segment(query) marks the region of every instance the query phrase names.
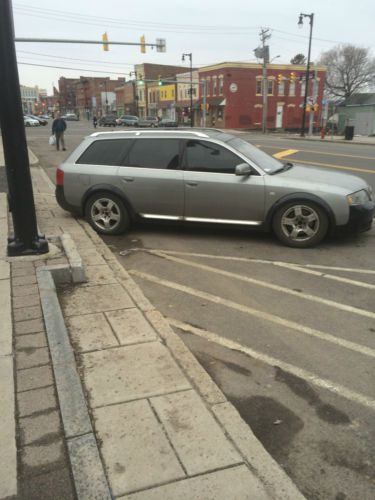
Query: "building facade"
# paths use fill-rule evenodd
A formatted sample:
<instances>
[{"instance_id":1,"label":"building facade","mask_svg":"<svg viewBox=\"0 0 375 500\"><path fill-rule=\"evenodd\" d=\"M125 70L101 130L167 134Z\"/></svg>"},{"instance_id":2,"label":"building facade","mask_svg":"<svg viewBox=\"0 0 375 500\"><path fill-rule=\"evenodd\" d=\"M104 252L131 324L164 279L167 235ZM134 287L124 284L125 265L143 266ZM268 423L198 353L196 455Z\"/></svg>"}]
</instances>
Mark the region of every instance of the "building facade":
<instances>
[{"instance_id":1,"label":"building facade","mask_svg":"<svg viewBox=\"0 0 375 500\"><path fill-rule=\"evenodd\" d=\"M368 136L375 135L375 93L358 93L351 96L338 106L338 133L344 133L345 126L354 126L354 133L360 135Z\"/></svg>"},{"instance_id":2,"label":"building facade","mask_svg":"<svg viewBox=\"0 0 375 500\"><path fill-rule=\"evenodd\" d=\"M199 69L200 91L199 105L203 106L203 94L205 88L207 107L206 125L227 128L261 129L263 112L262 71L262 65L258 64L236 63L227 62ZM301 125L305 87L305 66L267 64L267 129L298 130ZM307 109L306 128L309 120L309 112L315 104L314 126L319 126L321 113L326 68L319 66L316 70L315 88L313 78L308 80L308 86L309 105Z\"/></svg>"},{"instance_id":3,"label":"building facade","mask_svg":"<svg viewBox=\"0 0 375 500\"><path fill-rule=\"evenodd\" d=\"M177 84L176 95L176 112L179 123L186 124L189 122L191 101L190 96L190 91L191 85L193 90L193 99L192 99L194 111L196 115L199 107L199 74L197 70L194 70L191 76L190 72L181 73L176 75ZM200 123L195 120L194 122L196 125L200 125ZM191 84L191 79L193 83Z\"/></svg>"},{"instance_id":4,"label":"building facade","mask_svg":"<svg viewBox=\"0 0 375 500\"><path fill-rule=\"evenodd\" d=\"M135 94L138 104L138 113L140 117L144 117L152 115L156 116L157 112L155 109L154 104L149 108L149 94L148 89L158 84L160 78L163 79L176 80L176 74L186 71L186 67L143 63L144 64L135 65L134 70L135 75L136 95Z\"/></svg>"}]
</instances>

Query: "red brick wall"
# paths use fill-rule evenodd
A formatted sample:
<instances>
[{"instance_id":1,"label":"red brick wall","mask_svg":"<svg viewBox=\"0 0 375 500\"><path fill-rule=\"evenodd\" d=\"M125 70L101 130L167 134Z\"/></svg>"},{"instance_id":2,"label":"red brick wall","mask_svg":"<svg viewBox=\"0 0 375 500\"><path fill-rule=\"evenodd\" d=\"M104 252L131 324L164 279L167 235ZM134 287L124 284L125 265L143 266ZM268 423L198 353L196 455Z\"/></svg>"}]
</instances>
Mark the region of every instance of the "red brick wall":
<instances>
[{"instance_id":1,"label":"red brick wall","mask_svg":"<svg viewBox=\"0 0 375 500\"><path fill-rule=\"evenodd\" d=\"M223 127L231 128L261 129L262 115L262 107L255 107L263 104L263 99L261 95L256 95L256 77L262 77L262 68L260 64L259 67L252 68L228 67L216 68L210 71L199 70L199 79L210 77L224 75L224 82L222 99L226 101L224 109L224 116ZM289 95L290 75L292 71L298 75L304 72L303 68L296 70L297 66L290 65L284 69L270 65L267 70L268 78L274 77L273 95L268 95L267 127L273 130L276 126L277 103L284 103L283 112L282 129L298 129L301 125L303 96L301 96L301 85L297 79L295 86L296 90L295 97ZM322 103L325 75L325 71L318 71L318 81L318 111L315 115L314 123L319 125ZM285 77L285 96L278 95L278 84L276 79L280 73ZM234 82L237 86L237 92L231 92L229 86ZM308 95L312 95L312 80L310 80ZM208 102L215 100L210 89ZM305 121L308 127L309 116L307 112ZM202 100L202 86L200 86L200 95ZM214 109L210 109L210 114L214 113ZM216 95L216 101L221 100Z\"/></svg>"}]
</instances>

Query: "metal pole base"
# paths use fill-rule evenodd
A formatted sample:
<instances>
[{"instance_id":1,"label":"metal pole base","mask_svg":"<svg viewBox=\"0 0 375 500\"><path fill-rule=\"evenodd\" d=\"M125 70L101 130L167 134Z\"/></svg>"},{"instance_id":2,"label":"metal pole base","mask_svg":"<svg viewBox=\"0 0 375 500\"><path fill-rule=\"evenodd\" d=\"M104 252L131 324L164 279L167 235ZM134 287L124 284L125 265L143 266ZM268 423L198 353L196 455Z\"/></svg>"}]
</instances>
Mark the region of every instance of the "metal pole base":
<instances>
[{"instance_id":1,"label":"metal pole base","mask_svg":"<svg viewBox=\"0 0 375 500\"><path fill-rule=\"evenodd\" d=\"M44 254L49 252L49 246L47 241L44 236L39 235L31 244L27 244L20 239L12 238L8 238L7 252L9 257L18 256L36 255L40 254Z\"/></svg>"}]
</instances>

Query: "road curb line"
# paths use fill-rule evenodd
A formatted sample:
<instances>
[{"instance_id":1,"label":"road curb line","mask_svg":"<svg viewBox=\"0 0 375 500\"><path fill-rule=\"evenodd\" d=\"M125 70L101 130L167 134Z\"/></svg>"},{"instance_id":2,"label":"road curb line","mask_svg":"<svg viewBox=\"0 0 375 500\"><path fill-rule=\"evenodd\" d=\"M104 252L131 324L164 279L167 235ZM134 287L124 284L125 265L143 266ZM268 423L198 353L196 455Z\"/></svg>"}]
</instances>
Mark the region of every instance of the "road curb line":
<instances>
[{"instance_id":1,"label":"road curb line","mask_svg":"<svg viewBox=\"0 0 375 500\"><path fill-rule=\"evenodd\" d=\"M7 197L6 193L0 193L0 264L1 268L0 283L1 308L0 313L0 327L1 331L0 350L0 435L2 462L0 481L0 498L7 498L17 495L17 455L16 432L15 403L15 382L13 344L12 308L11 291L11 282L10 265L7 261L8 215Z\"/></svg>"},{"instance_id":2,"label":"road curb line","mask_svg":"<svg viewBox=\"0 0 375 500\"><path fill-rule=\"evenodd\" d=\"M69 282L78 283L77 277L85 277L84 269L78 270L77 250L69 235L64 235L65 244L64 248L68 248L70 260L75 267L75 273L70 265L47 266L38 268L37 273L37 279L50 352L65 435L78 499L96 498L106 500L113 499L110 490L101 460L80 378L76 366L74 352L71 346L69 336L59 302L56 289L56 284Z\"/></svg>"}]
</instances>

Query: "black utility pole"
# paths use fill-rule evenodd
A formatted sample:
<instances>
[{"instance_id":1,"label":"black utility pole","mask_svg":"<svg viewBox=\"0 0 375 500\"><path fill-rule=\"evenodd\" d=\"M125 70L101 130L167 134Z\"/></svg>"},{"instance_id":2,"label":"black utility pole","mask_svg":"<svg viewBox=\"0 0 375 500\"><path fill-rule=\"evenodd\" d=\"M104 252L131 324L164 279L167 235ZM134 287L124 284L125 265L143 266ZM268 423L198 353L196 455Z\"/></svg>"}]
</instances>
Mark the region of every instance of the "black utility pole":
<instances>
[{"instance_id":1,"label":"black utility pole","mask_svg":"<svg viewBox=\"0 0 375 500\"><path fill-rule=\"evenodd\" d=\"M191 127L195 126L194 125L194 120L193 99L193 82L192 84L193 78L192 57L192 53L184 53L182 56L182 61L186 60L184 56L189 57L190 61L190 119Z\"/></svg>"},{"instance_id":2,"label":"black utility pole","mask_svg":"<svg viewBox=\"0 0 375 500\"><path fill-rule=\"evenodd\" d=\"M0 0L0 65L2 75L0 79L0 121L8 186L8 193L9 205L12 216L14 229L14 237L8 241L8 256L15 256L47 253L49 249L47 240L38 233L26 138L24 124L15 46L14 27L11 0Z\"/></svg>"},{"instance_id":3,"label":"black utility pole","mask_svg":"<svg viewBox=\"0 0 375 500\"><path fill-rule=\"evenodd\" d=\"M307 16L310 20L310 30L309 41L308 54L306 71L305 80L305 91L303 107L302 120L301 131L300 136L303 137L305 136L305 129L306 111L308 91L310 75L310 64L311 50L312 34L314 17L314 13L308 14L301 13L299 17L298 26L301 28L303 25L303 18Z\"/></svg>"}]
</instances>

